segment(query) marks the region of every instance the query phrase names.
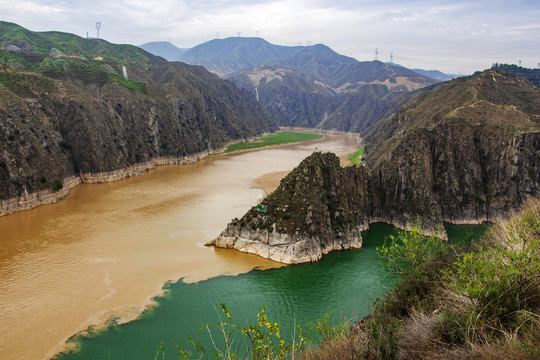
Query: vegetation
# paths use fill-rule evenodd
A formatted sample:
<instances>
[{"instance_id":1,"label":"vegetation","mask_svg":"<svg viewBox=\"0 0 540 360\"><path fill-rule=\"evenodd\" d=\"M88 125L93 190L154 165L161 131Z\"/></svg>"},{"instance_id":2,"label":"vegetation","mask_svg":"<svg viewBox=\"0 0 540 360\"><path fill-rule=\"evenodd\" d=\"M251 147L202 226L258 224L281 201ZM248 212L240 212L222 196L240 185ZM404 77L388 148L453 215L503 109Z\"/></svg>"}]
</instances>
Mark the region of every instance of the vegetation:
<instances>
[{"instance_id":1,"label":"vegetation","mask_svg":"<svg viewBox=\"0 0 540 360\"><path fill-rule=\"evenodd\" d=\"M258 148L275 145L279 145L319 139L323 138L323 136L318 134L304 133L283 131L275 134L266 135L261 137L255 141L251 142L244 142L233 144L227 147L227 149L223 153L227 153L235 151L251 149Z\"/></svg>"},{"instance_id":2,"label":"vegetation","mask_svg":"<svg viewBox=\"0 0 540 360\"><path fill-rule=\"evenodd\" d=\"M267 317L265 304L260 307L257 316L256 324L241 325L234 322L225 304L221 303L221 307L225 317L221 322L216 332L209 324L202 326L197 337L187 339L190 344L190 349L174 344L178 354L178 359L207 359L211 353L215 359L292 359L300 356L310 343L323 344L331 343L335 338L346 336L348 328L347 323L335 325L329 325L330 313L312 323L308 323L306 329L298 326L289 341L281 334L281 326ZM154 360L165 359L165 347L162 342L155 355ZM213 344L210 350L200 342L203 335L209 337L206 342ZM223 346L217 346L221 342Z\"/></svg>"},{"instance_id":3,"label":"vegetation","mask_svg":"<svg viewBox=\"0 0 540 360\"><path fill-rule=\"evenodd\" d=\"M58 191L62 189L63 188L63 184L61 180L59 179L58 179L54 181L53 186L53 191Z\"/></svg>"},{"instance_id":4,"label":"vegetation","mask_svg":"<svg viewBox=\"0 0 540 360\"><path fill-rule=\"evenodd\" d=\"M362 155L363 155L365 151L365 147L363 147L359 149L349 157L349 160L353 166L359 167L361 163L363 160Z\"/></svg>"},{"instance_id":5,"label":"vegetation","mask_svg":"<svg viewBox=\"0 0 540 360\"><path fill-rule=\"evenodd\" d=\"M326 359L349 359L353 358L376 359L446 359L450 358L501 359L540 359L540 242L540 201L535 201L512 219L494 226L478 241L442 247L435 238L420 236L417 228L410 233L402 232L378 250L388 268L404 275L401 281L385 300L378 304L374 313L353 326L350 337L337 339L332 349L339 349L331 354L323 348L309 358Z\"/></svg>"}]
</instances>

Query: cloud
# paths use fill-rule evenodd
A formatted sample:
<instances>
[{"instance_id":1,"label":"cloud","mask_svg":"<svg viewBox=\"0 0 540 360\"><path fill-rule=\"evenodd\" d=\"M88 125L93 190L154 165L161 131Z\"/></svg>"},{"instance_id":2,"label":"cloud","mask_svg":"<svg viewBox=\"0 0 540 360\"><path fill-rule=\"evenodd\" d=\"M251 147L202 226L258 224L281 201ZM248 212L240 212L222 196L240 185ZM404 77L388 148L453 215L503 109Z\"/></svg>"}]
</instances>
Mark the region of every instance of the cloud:
<instances>
[{"instance_id":1,"label":"cloud","mask_svg":"<svg viewBox=\"0 0 540 360\"><path fill-rule=\"evenodd\" d=\"M540 10L536 0L381 0L296 0L226 0L190 1L168 0L159 1L125 0L112 1L108 0L83 1L77 0L0 0L0 12L4 20L15 22L32 30L56 30L70 32L83 36L89 31L90 36L95 35L95 22L102 21L100 36L112 42L139 44L152 41L169 40L179 47L191 47L217 37L237 36L238 32L243 36L260 36L275 44L290 45L313 43L324 43L340 53L362 60L373 60L375 48L379 48L380 60L390 61L390 54L394 52L394 61L401 61L402 65L441 69L445 71L470 73L490 66L493 61L516 62L521 59L526 66L535 67L540 59L540 26L538 22Z\"/></svg>"}]
</instances>

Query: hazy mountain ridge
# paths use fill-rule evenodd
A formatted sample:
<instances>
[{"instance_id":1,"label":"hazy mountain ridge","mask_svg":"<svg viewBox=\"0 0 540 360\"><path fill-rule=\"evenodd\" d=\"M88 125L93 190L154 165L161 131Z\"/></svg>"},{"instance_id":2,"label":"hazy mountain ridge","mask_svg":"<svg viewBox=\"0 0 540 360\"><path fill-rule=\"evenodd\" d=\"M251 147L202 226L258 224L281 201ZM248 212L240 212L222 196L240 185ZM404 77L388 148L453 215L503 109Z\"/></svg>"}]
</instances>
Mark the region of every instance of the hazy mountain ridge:
<instances>
[{"instance_id":1,"label":"hazy mountain ridge","mask_svg":"<svg viewBox=\"0 0 540 360\"><path fill-rule=\"evenodd\" d=\"M360 62L353 58L338 54L327 46L320 44L309 46L286 47L273 45L262 39L237 37L224 39L215 39L188 50L178 60L201 65L218 74L234 81L237 85L251 90L265 108L281 125L290 126L313 127L329 130L362 132L382 117L388 116L410 98L398 96L435 82L434 78L447 80L451 77L435 71L429 71L422 75L420 70L414 71L399 65L372 61Z\"/></svg>"},{"instance_id":2,"label":"hazy mountain ridge","mask_svg":"<svg viewBox=\"0 0 540 360\"><path fill-rule=\"evenodd\" d=\"M1 22L0 53L0 202L0 214L39 205L42 199L53 199L63 183L81 181L106 181L136 173L160 163L188 162L224 146L230 142L253 137L261 133L275 130L276 126L249 92L238 88L231 82L222 79L202 68L180 63L170 63L132 45L115 45L99 39L84 39L74 35L54 32L34 33L13 24Z\"/></svg>"},{"instance_id":3,"label":"hazy mountain ridge","mask_svg":"<svg viewBox=\"0 0 540 360\"><path fill-rule=\"evenodd\" d=\"M156 42L152 42L143 44L137 46L154 55L163 57L165 59L170 62L174 61L189 49L185 48L179 48L167 41L160 41Z\"/></svg>"},{"instance_id":4,"label":"hazy mountain ridge","mask_svg":"<svg viewBox=\"0 0 540 360\"><path fill-rule=\"evenodd\" d=\"M336 155L316 153L306 159L282 181L277 190L262 201L267 206L267 213L259 213L254 208L240 219L235 219L212 244L221 247L234 248L287 263L314 261L329 251L361 246L361 232L372 222L386 222L405 229L418 220L425 231L445 236L441 231L443 222L462 223L477 223L504 218L509 210L516 209L528 199L538 196L540 185L540 90L518 76L506 76L490 70L469 78L462 78L433 86L431 90L422 91L394 115L381 123L366 140L366 166L341 168Z\"/></svg>"}]
</instances>

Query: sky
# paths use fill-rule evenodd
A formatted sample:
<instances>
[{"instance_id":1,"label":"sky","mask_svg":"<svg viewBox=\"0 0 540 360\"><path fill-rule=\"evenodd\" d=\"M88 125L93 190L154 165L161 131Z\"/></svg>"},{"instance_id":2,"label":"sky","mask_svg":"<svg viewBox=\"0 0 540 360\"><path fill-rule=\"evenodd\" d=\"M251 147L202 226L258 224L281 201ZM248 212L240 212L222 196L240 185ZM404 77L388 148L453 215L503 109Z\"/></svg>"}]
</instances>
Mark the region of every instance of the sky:
<instances>
[{"instance_id":1,"label":"sky","mask_svg":"<svg viewBox=\"0 0 540 360\"><path fill-rule=\"evenodd\" d=\"M322 43L341 54L353 57L360 61L380 60L386 62L392 61L409 68L435 69L448 73L465 75L488 68L495 62L515 64L530 68L540 68L540 0L275 0L29 0L0 0L0 20L13 22L33 31L62 31L92 37L96 37L96 22L101 22L99 37L113 43L138 45L154 41L169 41L179 48L189 48L213 39L237 36L263 38L273 44L290 46Z\"/></svg>"}]
</instances>

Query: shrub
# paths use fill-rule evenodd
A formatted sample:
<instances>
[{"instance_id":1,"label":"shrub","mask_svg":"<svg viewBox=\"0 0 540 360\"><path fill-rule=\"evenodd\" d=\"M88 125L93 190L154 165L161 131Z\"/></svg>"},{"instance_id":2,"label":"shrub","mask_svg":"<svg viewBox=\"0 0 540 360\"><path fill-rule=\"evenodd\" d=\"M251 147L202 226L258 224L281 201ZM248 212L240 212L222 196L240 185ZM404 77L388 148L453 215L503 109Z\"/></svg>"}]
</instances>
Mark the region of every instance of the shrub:
<instances>
[{"instance_id":1,"label":"shrub","mask_svg":"<svg viewBox=\"0 0 540 360\"><path fill-rule=\"evenodd\" d=\"M53 191L58 191L62 189L63 188L63 184L61 180L59 179L57 179L53 184Z\"/></svg>"},{"instance_id":2,"label":"shrub","mask_svg":"<svg viewBox=\"0 0 540 360\"><path fill-rule=\"evenodd\" d=\"M378 253L381 258L386 269L395 274L405 274L414 271L424 264L433 261L438 254L440 254L444 246L443 240L433 236L424 236L422 230L418 223L412 226L410 231L399 231L397 236L391 235L385 239L384 245L376 248Z\"/></svg>"},{"instance_id":3,"label":"shrub","mask_svg":"<svg viewBox=\"0 0 540 360\"><path fill-rule=\"evenodd\" d=\"M464 325L469 341L485 341L497 334L527 330L526 324L533 322L540 325L540 318L537 313L540 306L540 213L537 207L525 211L518 217L507 223L499 226L493 231L485 244L476 251L468 252L445 273L446 286L455 292L456 296L470 304L467 309L467 324Z\"/></svg>"}]
</instances>

